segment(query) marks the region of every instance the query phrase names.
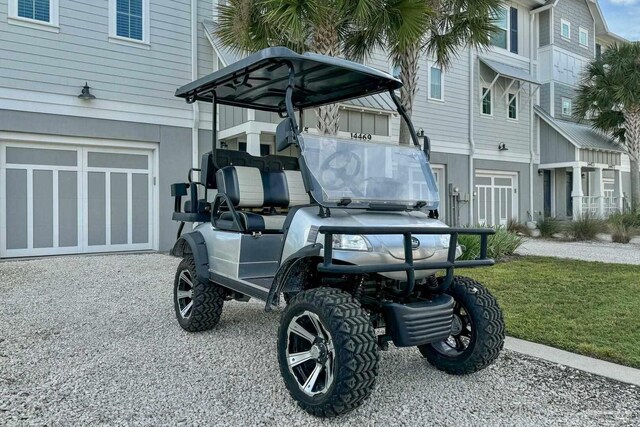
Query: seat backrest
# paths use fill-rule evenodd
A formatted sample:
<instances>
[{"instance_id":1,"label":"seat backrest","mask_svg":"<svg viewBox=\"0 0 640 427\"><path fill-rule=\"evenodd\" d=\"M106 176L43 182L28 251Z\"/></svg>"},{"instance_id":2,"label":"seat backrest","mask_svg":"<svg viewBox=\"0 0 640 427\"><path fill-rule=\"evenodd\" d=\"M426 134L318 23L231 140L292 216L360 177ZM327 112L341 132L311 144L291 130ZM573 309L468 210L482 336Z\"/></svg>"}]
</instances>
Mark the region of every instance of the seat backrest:
<instances>
[{"instance_id":1,"label":"seat backrest","mask_svg":"<svg viewBox=\"0 0 640 427\"><path fill-rule=\"evenodd\" d=\"M201 156L201 163L200 180L203 185L208 189L216 189L216 179L217 171L213 162L213 156L212 152L207 152Z\"/></svg>"},{"instance_id":2,"label":"seat backrest","mask_svg":"<svg viewBox=\"0 0 640 427\"><path fill-rule=\"evenodd\" d=\"M263 172L256 168L241 166L227 166L218 171L217 180L219 191L227 195L234 207L256 208L271 207L277 207L284 208L309 203L309 197L305 189L300 171L287 171Z\"/></svg>"}]
</instances>

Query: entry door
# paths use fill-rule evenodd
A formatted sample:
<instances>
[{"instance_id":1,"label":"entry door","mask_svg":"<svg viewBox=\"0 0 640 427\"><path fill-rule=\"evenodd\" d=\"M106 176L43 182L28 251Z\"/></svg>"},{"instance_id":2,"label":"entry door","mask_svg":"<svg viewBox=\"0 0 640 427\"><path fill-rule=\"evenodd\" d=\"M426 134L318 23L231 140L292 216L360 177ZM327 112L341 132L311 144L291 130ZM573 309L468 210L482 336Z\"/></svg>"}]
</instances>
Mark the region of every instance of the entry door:
<instances>
[{"instance_id":1,"label":"entry door","mask_svg":"<svg viewBox=\"0 0 640 427\"><path fill-rule=\"evenodd\" d=\"M552 186L551 183L551 170L543 170L543 185L544 207L544 217L550 217L551 215Z\"/></svg>"},{"instance_id":2,"label":"entry door","mask_svg":"<svg viewBox=\"0 0 640 427\"><path fill-rule=\"evenodd\" d=\"M18 257L93 252L153 249L152 151L46 144L6 143L0 145L0 257Z\"/></svg>"},{"instance_id":3,"label":"entry door","mask_svg":"<svg viewBox=\"0 0 640 427\"><path fill-rule=\"evenodd\" d=\"M483 172L475 175L477 201L476 206L478 223L488 225L495 226L499 225L506 226L510 219L518 219L518 210L517 187L518 177L517 173Z\"/></svg>"},{"instance_id":4,"label":"entry door","mask_svg":"<svg viewBox=\"0 0 640 427\"><path fill-rule=\"evenodd\" d=\"M445 165L431 165L434 175L439 193L440 202L438 211L441 220L444 221L446 217L446 213L447 199L445 188L446 183L445 174Z\"/></svg>"}]
</instances>

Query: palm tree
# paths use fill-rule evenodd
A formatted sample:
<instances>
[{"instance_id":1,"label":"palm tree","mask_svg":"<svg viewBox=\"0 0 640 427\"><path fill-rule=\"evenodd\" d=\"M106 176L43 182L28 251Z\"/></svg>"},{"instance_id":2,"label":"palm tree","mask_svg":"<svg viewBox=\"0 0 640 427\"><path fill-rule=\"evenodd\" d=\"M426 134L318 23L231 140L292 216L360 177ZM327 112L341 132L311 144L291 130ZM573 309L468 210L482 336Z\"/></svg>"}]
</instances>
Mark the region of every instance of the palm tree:
<instances>
[{"instance_id":1,"label":"palm tree","mask_svg":"<svg viewBox=\"0 0 640 427\"><path fill-rule=\"evenodd\" d=\"M493 21L504 0L386 0L384 5L367 25L350 28L350 32L347 36L345 50L348 56L358 60L368 57L378 48L386 48L389 53L389 59L400 68L400 79L403 83L400 93L401 103L410 117L418 84L419 57L426 54L434 57L436 62L443 68L448 68L463 47L482 48L491 44L491 36L496 29ZM400 131L400 144L410 144L410 137L408 126L402 121Z\"/></svg>"},{"instance_id":2,"label":"palm tree","mask_svg":"<svg viewBox=\"0 0 640 427\"><path fill-rule=\"evenodd\" d=\"M244 53L256 51L270 46L281 45L298 52L310 51L326 55L337 56L341 54L343 38L349 28L355 25L364 25L382 4L384 0L230 0L226 6L219 6L219 24L216 34L224 45L238 52ZM318 108L316 112L318 119L317 129L324 134L337 134L339 113L337 104Z\"/></svg>"},{"instance_id":3,"label":"palm tree","mask_svg":"<svg viewBox=\"0 0 640 427\"><path fill-rule=\"evenodd\" d=\"M640 174L639 170L640 150L640 41L609 46L600 58L595 59L587 66L577 91L575 115L580 119L586 118L591 124L594 129L604 132L612 136L613 140L625 150L630 160L632 205L635 211L640 207Z\"/></svg>"}]
</instances>

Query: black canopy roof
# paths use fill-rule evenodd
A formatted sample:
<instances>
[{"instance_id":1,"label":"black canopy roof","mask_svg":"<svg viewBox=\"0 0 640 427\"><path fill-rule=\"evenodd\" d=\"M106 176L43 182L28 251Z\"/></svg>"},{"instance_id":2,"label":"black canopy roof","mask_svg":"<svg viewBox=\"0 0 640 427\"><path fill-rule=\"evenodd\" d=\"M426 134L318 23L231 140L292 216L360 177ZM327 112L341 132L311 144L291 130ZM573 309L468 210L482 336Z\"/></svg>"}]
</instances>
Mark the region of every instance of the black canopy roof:
<instances>
[{"instance_id":1,"label":"black canopy roof","mask_svg":"<svg viewBox=\"0 0 640 427\"><path fill-rule=\"evenodd\" d=\"M402 84L399 80L379 70L346 60L312 53L298 54L284 47L275 47L262 50L209 75L184 86L176 90L176 96L184 98L189 102L200 101L212 102L213 96L212 91L215 90L217 103L269 111L284 111L285 92L289 76L289 63L295 71L293 98L294 109L304 109L370 95L400 88Z\"/></svg>"}]
</instances>

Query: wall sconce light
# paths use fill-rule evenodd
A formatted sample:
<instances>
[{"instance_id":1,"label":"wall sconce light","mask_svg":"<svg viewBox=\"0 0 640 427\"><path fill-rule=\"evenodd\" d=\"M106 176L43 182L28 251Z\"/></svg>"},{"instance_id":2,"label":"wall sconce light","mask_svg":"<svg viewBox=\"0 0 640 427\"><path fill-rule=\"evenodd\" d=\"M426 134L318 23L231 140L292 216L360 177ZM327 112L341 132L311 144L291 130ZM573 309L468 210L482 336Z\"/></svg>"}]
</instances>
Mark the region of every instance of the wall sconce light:
<instances>
[{"instance_id":1,"label":"wall sconce light","mask_svg":"<svg viewBox=\"0 0 640 427\"><path fill-rule=\"evenodd\" d=\"M509 149L506 147L506 143L503 142L498 145L498 150L501 151L506 151Z\"/></svg>"},{"instance_id":2,"label":"wall sconce light","mask_svg":"<svg viewBox=\"0 0 640 427\"><path fill-rule=\"evenodd\" d=\"M417 132L417 136L419 137L423 137L424 135L424 130L423 128L419 128Z\"/></svg>"},{"instance_id":3,"label":"wall sconce light","mask_svg":"<svg viewBox=\"0 0 640 427\"><path fill-rule=\"evenodd\" d=\"M542 169L538 169L538 176L543 176L544 172L544 170Z\"/></svg>"},{"instance_id":4,"label":"wall sconce light","mask_svg":"<svg viewBox=\"0 0 640 427\"><path fill-rule=\"evenodd\" d=\"M90 93L90 89L91 89L87 82L85 82L85 84L81 91L81 95L80 93L77 97L83 100L92 100L97 98L94 95Z\"/></svg>"},{"instance_id":5,"label":"wall sconce light","mask_svg":"<svg viewBox=\"0 0 640 427\"><path fill-rule=\"evenodd\" d=\"M228 148L228 144L224 141L223 140L220 144L220 146L222 149L226 149Z\"/></svg>"}]
</instances>

